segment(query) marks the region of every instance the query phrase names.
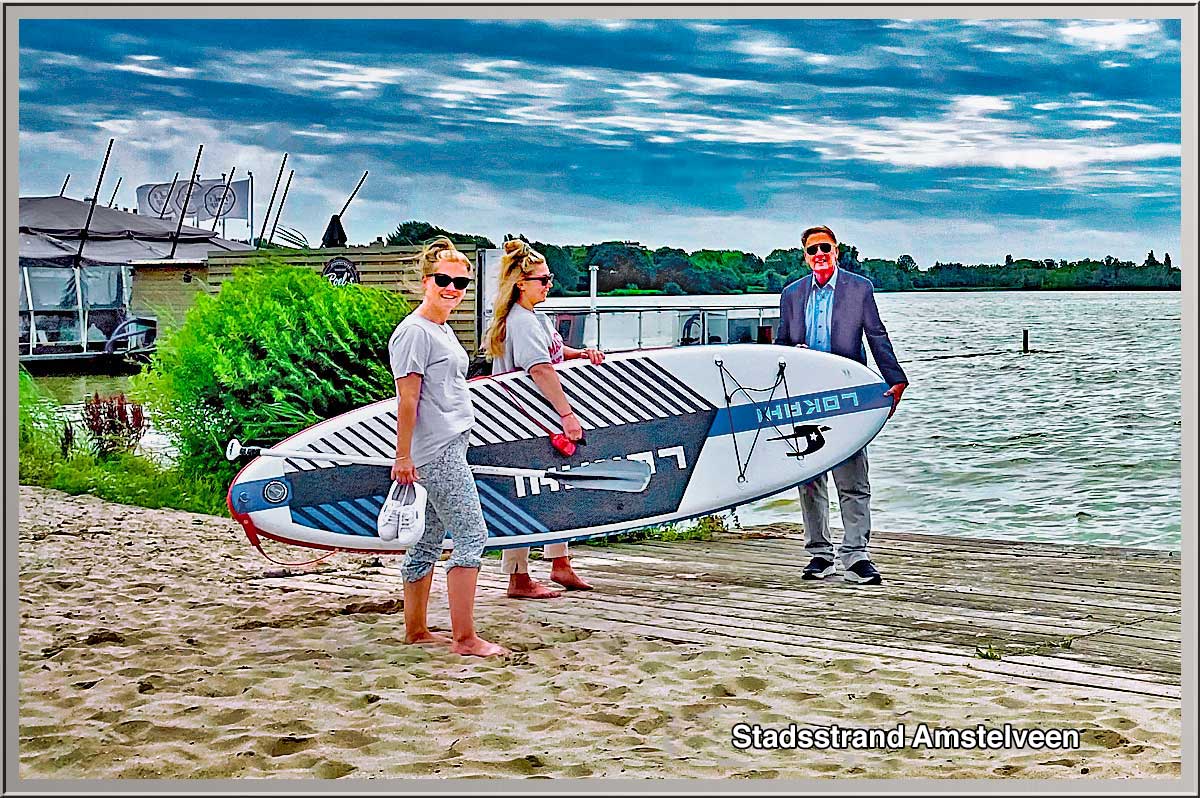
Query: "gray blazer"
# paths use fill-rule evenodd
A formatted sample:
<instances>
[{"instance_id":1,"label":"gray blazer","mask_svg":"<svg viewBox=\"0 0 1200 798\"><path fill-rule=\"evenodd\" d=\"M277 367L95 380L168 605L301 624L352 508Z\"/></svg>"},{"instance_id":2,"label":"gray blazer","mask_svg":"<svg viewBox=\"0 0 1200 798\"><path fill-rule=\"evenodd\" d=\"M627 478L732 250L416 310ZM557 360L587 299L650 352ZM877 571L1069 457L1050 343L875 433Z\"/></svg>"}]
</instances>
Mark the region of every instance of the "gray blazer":
<instances>
[{"instance_id":1,"label":"gray blazer","mask_svg":"<svg viewBox=\"0 0 1200 798\"><path fill-rule=\"evenodd\" d=\"M908 378L896 359L888 333L881 319L873 294L873 286L870 280L852 272L839 268L833 301L831 327L831 352L867 365L866 351L863 342L864 335L884 379L890 385L908 382ZM784 287L780 299L780 324L774 343L790 346L806 343L805 308L813 285L813 278L810 274Z\"/></svg>"}]
</instances>

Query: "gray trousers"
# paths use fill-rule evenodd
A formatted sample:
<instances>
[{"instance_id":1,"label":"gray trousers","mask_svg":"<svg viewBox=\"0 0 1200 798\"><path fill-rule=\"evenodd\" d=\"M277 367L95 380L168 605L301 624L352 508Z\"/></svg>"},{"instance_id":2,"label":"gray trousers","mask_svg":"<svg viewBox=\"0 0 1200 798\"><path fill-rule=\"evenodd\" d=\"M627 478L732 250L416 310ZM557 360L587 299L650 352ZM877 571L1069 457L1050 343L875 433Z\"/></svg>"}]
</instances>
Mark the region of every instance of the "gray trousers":
<instances>
[{"instance_id":1,"label":"gray trousers","mask_svg":"<svg viewBox=\"0 0 1200 798\"><path fill-rule=\"evenodd\" d=\"M837 554L844 570L858 562L870 559L867 549L870 536L870 490L867 453L865 448L831 471L837 490L844 530L844 538ZM805 548L810 556L823 558L832 562L835 558L829 523L829 500L826 474L822 474L799 488L805 535Z\"/></svg>"},{"instance_id":2,"label":"gray trousers","mask_svg":"<svg viewBox=\"0 0 1200 798\"><path fill-rule=\"evenodd\" d=\"M431 461L417 468L419 481L428 490L424 534L416 544L407 550L402 565L403 578L407 582L418 581L430 573L442 554L444 537L452 528L454 546L446 567L447 571L455 567L480 568L487 532L475 482L466 458L470 431L458 436Z\"/></svg>"}]
</instances>

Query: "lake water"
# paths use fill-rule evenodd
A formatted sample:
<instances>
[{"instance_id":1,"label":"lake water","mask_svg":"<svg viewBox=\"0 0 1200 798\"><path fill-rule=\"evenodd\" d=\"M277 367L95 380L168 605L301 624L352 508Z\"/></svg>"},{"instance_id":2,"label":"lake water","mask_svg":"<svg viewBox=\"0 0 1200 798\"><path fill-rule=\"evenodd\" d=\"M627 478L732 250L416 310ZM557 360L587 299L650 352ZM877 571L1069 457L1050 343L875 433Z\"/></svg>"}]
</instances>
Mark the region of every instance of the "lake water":
<instances>
[{"instance_id":1,"label":"lake water","mask_svg":"<svg viewBox=\"0 0 1200 798\"><path fill-rule=\"evenodd\" d=\"M1179 549L1181 538L1181 294L1177 292L957 292L878 294L877 300L897 353L912 382L897 413L869 448L875 529L1004 539ZM677 302L682 306L778 306L776 295L737 297L642 297L599 300L600 308L650 306ZM801 520L795 490L738 509L741 524ZM92 390L119 390L128 384L124 378L59 377L39 379L63 402L78 402ZM1033 353L1021 354L1022 331L1027 328ZM164 441L152 437L147 446L158 450ZM569 300L553 300L546 305L563 307Z\"/></svg>"}]
</instances>

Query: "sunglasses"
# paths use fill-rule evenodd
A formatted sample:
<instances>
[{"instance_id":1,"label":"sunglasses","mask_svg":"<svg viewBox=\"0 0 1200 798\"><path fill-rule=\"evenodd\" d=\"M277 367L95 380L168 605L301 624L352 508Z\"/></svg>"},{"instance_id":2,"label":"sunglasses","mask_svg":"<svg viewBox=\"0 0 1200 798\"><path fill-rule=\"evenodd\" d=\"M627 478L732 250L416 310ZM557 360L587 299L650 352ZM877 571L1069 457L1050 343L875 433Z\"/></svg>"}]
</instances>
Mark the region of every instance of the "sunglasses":
<instances>
[{"instance_id":1,"label":"sunglasses","mask_svg":"<svg viewBox=\"0 0 1200 798\"><path fill-rule=\"evenodd\" d=\"M833 245L827 242L822 242L808 246L805 251L811 256L815 256L818 252L829 253L832 251Z\"/></svg>"},{"instance_id":2,"label":"sunglasses","mask_svg":"<svg viewBox=\"0 0 1200 798\"><path fill-rule=\"evenodd\" d=\"M540 283L544 286L552 284L554 279L552 275L544 275L542 276L526 277L522 280L529 281L535 281Z\"/></svg>"},{"instance_id":3,"label":"sunglasses","mask_svg":"<svg viewBox=\"0 0 1200 798\"><path fill-rule=\"evenodd\" d=\"M455 277L442 273L435 273L430 276L438 287L444 288L448 286L452 283L455 289L460 290L465 290L472 281L472 278L463 276Z\"/></svg>"}]
</instances>

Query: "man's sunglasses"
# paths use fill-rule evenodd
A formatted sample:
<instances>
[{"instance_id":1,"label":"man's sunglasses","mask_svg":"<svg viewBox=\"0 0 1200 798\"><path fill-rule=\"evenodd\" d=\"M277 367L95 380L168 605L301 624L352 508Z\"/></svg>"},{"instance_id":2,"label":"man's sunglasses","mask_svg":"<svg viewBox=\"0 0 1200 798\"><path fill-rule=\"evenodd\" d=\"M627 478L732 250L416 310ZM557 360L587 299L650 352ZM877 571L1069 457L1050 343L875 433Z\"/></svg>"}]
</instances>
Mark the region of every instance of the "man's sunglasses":
<instances>
[{"instance_id":1,"label":"man's sunglasses","mask_svg":"<svg viewBox=\"0 0 1200 798\"><path fill-rule=\"evenodd\" d=\"M442 273L435 273L430 275L438 287L444 288L453 283L454 288L458 290L465 290L472 281L472 278L463 276L455 277Z\"/></svg>"},{"instance_id":2,"label":"man's sunglasses","mask_svg":"<svg viewBox=\"0 0 1200 798\"><path fill-rule=\"evenodd\" d=\"M816 244L808 246L805 251L811 256L815 256L819 251L823 253L829 253L832 251L833 245L827 242L821 242Z\"/></svg>"},{"instance_id":3,"label":"man's sunglasses","mask_svg":"<svg viewBox=\"0 0 1200 798\"><path fill-rule=\"evenodd\" d=\"M540 283L544 286L552 284L554 279L552 275L541 275L543 276L526 277L522 279L529 281L535 281Z\"/></svg>"}]
</instances>

